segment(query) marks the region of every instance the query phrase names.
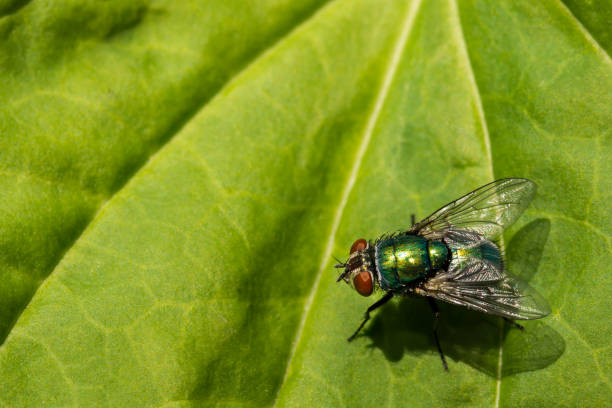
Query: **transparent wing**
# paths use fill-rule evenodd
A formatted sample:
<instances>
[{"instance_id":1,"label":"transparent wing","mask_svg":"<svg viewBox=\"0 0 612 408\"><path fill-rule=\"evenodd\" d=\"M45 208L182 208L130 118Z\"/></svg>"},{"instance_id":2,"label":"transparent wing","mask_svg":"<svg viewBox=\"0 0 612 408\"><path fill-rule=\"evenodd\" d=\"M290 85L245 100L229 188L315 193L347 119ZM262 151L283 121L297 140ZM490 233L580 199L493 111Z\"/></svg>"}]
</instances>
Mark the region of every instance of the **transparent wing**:
<instances>
[{"instance_id":1,"label":"transparent wing","mask_svg":"<svg viewBox=\"0 0 612 408\"><path fill-rule=\"evenodd\" d=\"M482 260L476 260L460 268L455 268L448 271L441 270L437 275L425 282L422 290L425 295L451 303L482 312L512 319L528 320L542 318L550 313L550 308L546 300L524 281L507 273L490 263Z\"/></svg>"},{"instance_id":2,"label":"transparent wing","mask_svg":"<svg viewBox=\"0 0 612 408\"><path fill-rule=\"evenodd\" d=\"M446 205L415 225L409 232L416 233L429 239L434 239L443 237L446 231L454 228L473 231L478 233L489 239L493 240L500 236L503 230L515 222L534 197L537 187L531 180L518 178L508 178L498 180L483 186Z\"/></svg>"}]
</instances>

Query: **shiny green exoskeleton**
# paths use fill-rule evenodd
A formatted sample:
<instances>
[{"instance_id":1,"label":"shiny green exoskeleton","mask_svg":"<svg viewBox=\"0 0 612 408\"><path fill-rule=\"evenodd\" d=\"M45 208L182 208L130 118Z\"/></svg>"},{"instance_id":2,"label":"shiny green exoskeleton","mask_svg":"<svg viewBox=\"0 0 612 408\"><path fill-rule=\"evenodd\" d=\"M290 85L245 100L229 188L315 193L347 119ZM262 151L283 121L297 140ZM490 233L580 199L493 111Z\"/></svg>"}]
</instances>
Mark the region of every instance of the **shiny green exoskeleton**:
<instances>
[{"instance_id":1,"label":"shiny green exoskeleton","mask_svg":"<svg viewBox=\"0 0 612 408\"><path fill-rule=\"evenodd\" d=\"M434 271L447 267L450 261L451 252L442 240L429 240L417 235L406 234L393 236L381 240L374 245L374 252L375 266L379 284L383 290L397 290L418 279L426 277Z\"/></svg>"},{"instance_id":2,"label":"shiny green exoskeleton","mask_svg":"<svg viewBox=\"0 0 612 408\"><path fill-rule=\"evenodd\" d=\"M438 312L435 299L502 317L520 328L513 319L535 319L543 317L551 312L546 301L529 285L505 271L500 249L495 242L502 232L518 218L533 198L536 188L534 183L526 179L508 178L492 182L444 206L406 231L381 237L374 241L356 240L351 247L348 260L335 266L344 270L337 281L343 280L364 296L371 296L376 286L385 292L384 296L367 309L364 320L349 340L353 339L369 318L370 312L383 305L393 297L414 294L425 296L434 312L434 336L445 370L448 366L441 350L436 331Z\"/></svg>"}]
</instances>

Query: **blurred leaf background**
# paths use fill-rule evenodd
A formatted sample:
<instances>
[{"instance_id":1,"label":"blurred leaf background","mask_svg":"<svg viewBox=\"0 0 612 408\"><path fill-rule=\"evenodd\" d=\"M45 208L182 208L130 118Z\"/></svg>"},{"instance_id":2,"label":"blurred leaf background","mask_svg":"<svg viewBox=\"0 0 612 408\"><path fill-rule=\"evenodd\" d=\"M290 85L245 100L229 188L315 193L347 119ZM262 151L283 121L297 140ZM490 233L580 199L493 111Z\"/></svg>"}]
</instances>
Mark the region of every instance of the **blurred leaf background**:
<instances>
[{"instance_id":1,"label":"blurred leaf background","mask_svg":"<svg viewBox=\"0 0 612 408\"><path fill-rule=\"evenodd\" d=\"M612 4L608 1L461 1L287 0L203 2L1 0L0 11L0 406L163 406L168 407L259 406L603 406L612 404L610 337L610 173L612 101ZM407 299L385 306L354 343L345 343L373 299L364 299L336 282L332 256L345 257L353 240L407 227L412 213L422 218L443 204L491 180L507 176L528 177L540 186L532 206L505 237L508 268L525 278L548 299L554 312L543 321L527 322L525 333L510 329L495 319L450 306L442 308L441 341L450 358L450 373L443 372L431 335L431 314L421 299Z\"/></svg>"}]
</instances>

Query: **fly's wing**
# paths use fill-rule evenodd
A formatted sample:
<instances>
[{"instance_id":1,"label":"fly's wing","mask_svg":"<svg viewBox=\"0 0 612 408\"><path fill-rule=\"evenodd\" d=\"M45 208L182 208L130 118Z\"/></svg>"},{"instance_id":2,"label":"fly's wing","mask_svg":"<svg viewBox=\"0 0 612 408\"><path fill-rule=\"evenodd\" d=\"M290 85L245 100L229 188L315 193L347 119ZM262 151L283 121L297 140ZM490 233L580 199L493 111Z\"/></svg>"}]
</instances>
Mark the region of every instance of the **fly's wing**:
<instances>
[{"instance_id":1,"label":"fly's wing","mask_svg":"<svg viewBox=\"0 0 612 408\"><path fill-rule=\"evenodd\" d=\"M422 289L424 295L482 312L512 319L527 320L542 318L550 313L550 308L541 295L526 283L518 278L505 273L502 279L494 281L489 279L500 272L492 269L486 262L475 262L464 269L464 277L452 277L443 271L425 283Z\"/></svg>"},{"instance_id":2,"label":"fly's wing","mask_svg":"<svg viewBox=\"0 0 612 408\"><path fill-rule=\"evenodd\" d=\"M515 222L534 197L537 187L531 180L517 178L507 178L498 180L483 186L446 205L415 225L409 232L418 234L429 239L438 239L443 237L449 229L459 229L473 231L491 240L498 238L505 228Z\"/></svg>"},{"instance_id":3,"label":"fly's wing","mask_svg":"<svg viewBox=\"0 0 612 408\"><path fill-rule=\"evenodd\" d=\"M504 271L500 253L494 243L483 239L477 232L463 231L450 231L445 241L450 248L462 249L480 247L481 252L486 256L482 258L470 258L455 254L447 270L439 270L436 275L424 282L421 288L417 289L421 294L486 313L514 319L528 320L544 317L550 313L550 309L546 301L528 284Z\"/></svg>"},{"instance_id":4,"label":"fly's wing","mask_svg":"<svg viewBox=\"0 0 612 408\"><path fill-rule=\"evenodd\" d=\"M547 302L538 292L519 278L506 274L503 280L492 282L471 282L431 280L427 282L422 290L424 295L428 296L481 312L509 318L510 319L527 320L537 319L546 316L551 312ZM479 269L483 266L474 265L474 269Z\"/></svg>"}]
</instances>

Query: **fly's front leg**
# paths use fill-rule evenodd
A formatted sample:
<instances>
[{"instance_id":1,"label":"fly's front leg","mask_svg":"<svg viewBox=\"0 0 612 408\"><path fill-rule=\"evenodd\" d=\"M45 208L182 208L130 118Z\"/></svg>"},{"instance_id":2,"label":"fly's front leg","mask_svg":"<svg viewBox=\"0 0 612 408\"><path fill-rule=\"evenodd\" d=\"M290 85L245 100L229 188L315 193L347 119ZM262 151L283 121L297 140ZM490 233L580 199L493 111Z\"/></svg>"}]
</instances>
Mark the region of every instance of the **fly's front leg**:
<instances>
[{"instance_id":1,"label":"fly's front leg","mask_svg":"<svg viewBox=\"0 0 612 408\"><path fill-rule=\"evenodd\" d=\"M411 227L413 227L414 226L416 222L415 218L415 214L411 214Z\"/></svg>"},{"instance_id":2,"label":"fly's front leg","mask_svg":"<svg viewBox=\"0 0 612 408\"><path fill-rule=\"evenodd\" d=\"M432 310L434 316L433 321L433 333L436 345L443 364L445 370L448 371L448 366L443 352L441 348L437 333L439 316L439 310L433 298L427 297L428 302Z\"/></svg>"},{"instance_id":3,"label":"fly's front leg","mask_svg":"<svg viewBox=\"0 0 612 408\"><path fill-rule=\"evenodd\" d=\"M358 328L347 340L348 342L352 341L363 327L370 317L370 312L371 312L388 302L393 296L393 292L387 292L384 297L379 300L368 308L365 314L364 319Z\"/></svg>"}]
</instances>

